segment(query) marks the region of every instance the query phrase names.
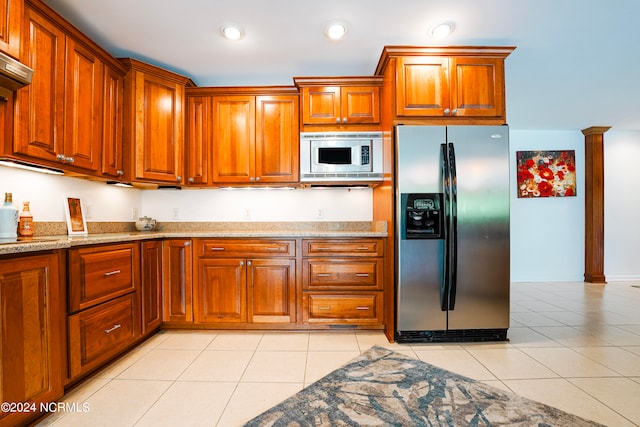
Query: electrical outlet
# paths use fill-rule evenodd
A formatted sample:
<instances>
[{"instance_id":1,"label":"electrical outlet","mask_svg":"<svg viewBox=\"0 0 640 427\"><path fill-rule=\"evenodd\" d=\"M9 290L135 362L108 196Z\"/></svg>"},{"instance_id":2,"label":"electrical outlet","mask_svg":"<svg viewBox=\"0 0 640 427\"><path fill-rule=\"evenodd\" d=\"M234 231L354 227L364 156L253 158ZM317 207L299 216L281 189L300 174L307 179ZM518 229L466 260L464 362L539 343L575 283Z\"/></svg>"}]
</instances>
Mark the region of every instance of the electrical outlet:
<instances>
[{"instance_id":1,"label":"electrical outlet","mask_svg":"<svg viewBox=\"0 0 640 427\"><path fill-rule=\"evenodd\" d=\"M87 202L84 206L84 211L85 219L92 219L92 213L93 209L92 208L92 204L88 203Z\"/></svg>"},{"instance_id":2,"label":"electrical outlet","mask_svg":"<svg viewBox=\"0 0 640 427\"><path fill-rule=\"evenodd\" d=\"M172 218L173 220L177 220L180 219L180 213L179 208L173 208L172 211Z\"/></svg>"},{"instance_id":3,"label":"electrical outlet","mask_svg":"<svg viewBox=\"0 0 640 427\"><path fill-rule=\"evenodd\" d=\"M319 210L318 208L317 214L317 218L320 219L324 218L324 209L320 208Z\"/></svg>"},{"instance_id":4,"label":"electrical outlet","mask_svg":"<svg viewBox=\"0 0 640 427\"><path fill-rule=\"evenodd\" d=\"M133 220L137 220L139 217L138 212L138 208L136 207L132 207L131 210L131 214L130 219Z\"/></svg>"}]
</instances>

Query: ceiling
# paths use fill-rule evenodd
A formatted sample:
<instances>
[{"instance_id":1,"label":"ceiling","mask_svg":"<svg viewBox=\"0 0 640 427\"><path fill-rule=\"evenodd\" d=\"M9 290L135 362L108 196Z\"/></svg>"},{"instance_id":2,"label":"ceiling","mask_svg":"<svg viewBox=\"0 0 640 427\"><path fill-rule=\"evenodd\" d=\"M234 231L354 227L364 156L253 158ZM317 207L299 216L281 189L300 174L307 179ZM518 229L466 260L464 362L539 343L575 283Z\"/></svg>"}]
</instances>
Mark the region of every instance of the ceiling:
<instances>
[{"instance_id":1,"label":"ceiling","mask_svg":"<svg viewBox=\"0 0 640 427\"><path fill-rule=\"evenodd\" d=\"M516 50L506 59L507 120L513 129L578 130L592 126L610 126L617 130L640 130L640 1L633 0L452 0L139 0L44 0L52 7L115 57L129 56L161 66L191 78L198 86L269 85L292 85L294 76L344 76L373 75L384 45L472 45L515 46ZM324 37L323 31L328 21L344 20L350 28L342 41L334 42ZM456 30L444 42L427 36L429 27L441 21L454 21ZM221 25L231 22L241 25L246 34L240 41L227 41L220 36Z\"/></svg>"}]
</instances>

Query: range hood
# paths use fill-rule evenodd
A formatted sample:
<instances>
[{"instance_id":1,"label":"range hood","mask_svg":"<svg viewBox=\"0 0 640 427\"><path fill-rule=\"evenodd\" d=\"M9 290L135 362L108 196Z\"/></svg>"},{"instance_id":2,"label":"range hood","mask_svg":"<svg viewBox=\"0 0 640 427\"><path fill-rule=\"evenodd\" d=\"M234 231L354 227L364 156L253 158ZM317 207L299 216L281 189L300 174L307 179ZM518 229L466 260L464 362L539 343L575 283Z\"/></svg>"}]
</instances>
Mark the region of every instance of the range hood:
<instances>
[{"instance_id":1,"label":"range hood","mask_svg":"<svg viewBox=\"0 0 640 427\"><path fill-rule=\"evenodd\" d=\"M5 99L14 91L22 87L31 83L33 73L32 69L1 52L0 53L0 99Z\"/></svg>"}]
</instances>

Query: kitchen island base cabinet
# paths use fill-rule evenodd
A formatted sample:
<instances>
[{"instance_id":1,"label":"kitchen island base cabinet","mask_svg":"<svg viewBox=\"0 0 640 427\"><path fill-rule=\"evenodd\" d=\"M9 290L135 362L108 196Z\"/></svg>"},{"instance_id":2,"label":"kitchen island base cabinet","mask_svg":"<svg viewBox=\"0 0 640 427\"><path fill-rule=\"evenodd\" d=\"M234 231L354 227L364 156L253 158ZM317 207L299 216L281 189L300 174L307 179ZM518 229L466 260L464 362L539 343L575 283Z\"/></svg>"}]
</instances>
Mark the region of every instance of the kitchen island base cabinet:
<instances>
[{"instance_id":1,"label":"kitchen island base cabinet","mask_svg":"<svg viewBox=\"0 0 640 427\"><path fill-rule=\"evenodd\" d=\"M63 395L63 358L62 337L64 308L64 297L60 274L60 256L56 253L0 259L0 395L2 402L32 405L38 409L41 403L54 402ZM0 416L0 426L26 425L29 420L39 414L33 411L17 412L1 411Z\"/></svg>"}]
</instances>

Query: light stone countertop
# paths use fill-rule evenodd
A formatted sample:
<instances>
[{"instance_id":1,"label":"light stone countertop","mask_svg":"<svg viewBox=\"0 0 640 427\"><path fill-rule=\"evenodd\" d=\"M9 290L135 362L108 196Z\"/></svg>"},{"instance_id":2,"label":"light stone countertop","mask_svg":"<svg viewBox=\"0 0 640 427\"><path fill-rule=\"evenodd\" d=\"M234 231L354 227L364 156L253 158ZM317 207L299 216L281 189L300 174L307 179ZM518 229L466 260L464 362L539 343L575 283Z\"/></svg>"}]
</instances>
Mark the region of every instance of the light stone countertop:
<instances>
[{"instance_id":1,"label":"light stone countertop","mask_svg":"<svg viewBox=\"0 0 640 427\"><path fill-rule=\"evenodd\" d=\"M98 233L81 236L58 235L54 236L37 236L32 239L27 239L11 242L0 242L0 255L15 254L57 249L63 249L80 246L98 244L127 242L152 239L171 238L316 238L387 237L387 227L385 221L375 221L371 222L319 222L245 223L163 223L158 225L158 230L150 232L126 232Z\"/></svg>"}]
</instances>

